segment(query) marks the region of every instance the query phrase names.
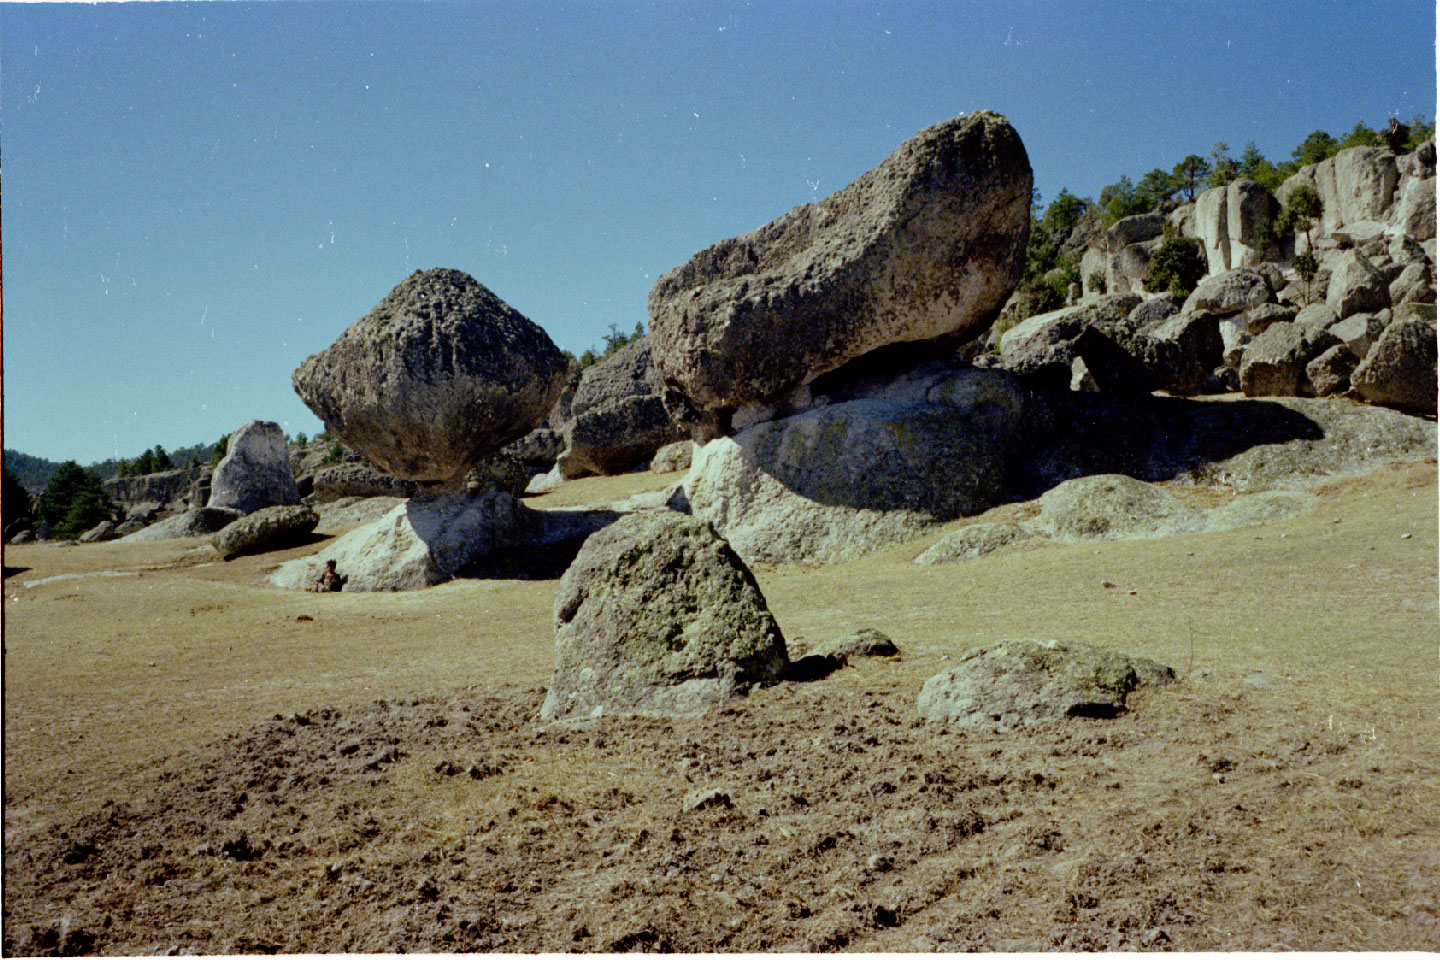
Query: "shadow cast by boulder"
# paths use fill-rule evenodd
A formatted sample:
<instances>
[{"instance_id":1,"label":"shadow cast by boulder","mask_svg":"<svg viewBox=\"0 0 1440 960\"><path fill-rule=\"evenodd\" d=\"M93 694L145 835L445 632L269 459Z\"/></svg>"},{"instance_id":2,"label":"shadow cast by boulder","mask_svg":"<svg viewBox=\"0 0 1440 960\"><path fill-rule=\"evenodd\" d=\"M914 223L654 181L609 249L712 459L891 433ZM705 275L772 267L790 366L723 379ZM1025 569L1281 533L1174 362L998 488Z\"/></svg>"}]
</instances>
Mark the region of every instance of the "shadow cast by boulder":
<instances>
[{"instance_id":1,"label":"shadow cast by boulder","mask_svg":"<svg viewBox=\"0 0 1440 960\"><path fill-rule=\"evenodd\" d=\"M569 567L590 535L619 519L622 514L612 510L535 510L533 539L512 546L496 549L468 563L454 573L456 579L515 580L558 580Z\"/></svg>"}]
</instances>

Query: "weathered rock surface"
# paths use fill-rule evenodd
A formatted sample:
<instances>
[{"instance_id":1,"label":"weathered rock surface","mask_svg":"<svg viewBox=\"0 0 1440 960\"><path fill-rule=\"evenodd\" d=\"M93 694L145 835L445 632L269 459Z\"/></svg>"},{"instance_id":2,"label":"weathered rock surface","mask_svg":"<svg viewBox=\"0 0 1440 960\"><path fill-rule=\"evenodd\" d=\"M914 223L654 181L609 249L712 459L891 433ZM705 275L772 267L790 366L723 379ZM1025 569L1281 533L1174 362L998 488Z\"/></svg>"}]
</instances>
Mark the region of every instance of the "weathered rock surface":
<instances>
[{"instance_id":1,"label":"weathered rock surface","mask_svg":"<svg viewBox=\"0 0 1440 960\"><path fill-rule=\"evenodd\" d=\"M291 471L288 444L283 431L276 422L252 420L238 428L229 438L226 454L211 474L209 507L239 510L243 515L270 506L298 504L301 498Z\"/></svg>"},{"instance_id":2,"label":"weathered rock surface","mask_svg":"<svg viewBox=\"0 0 1440 960\"><path fill-rule=\"evenodd\" d=\"M587 719L605 714L690 715L712 709L737 693L742 684L781 680L788 662L784 640L750 571L708 523L669 512L631 514L589 538L562 579L555 603L556 666L540 715L545 720Z\"/></svg>"},{"instance_id":3,"label":"weathered rock surface","mask_svg":"<svg viewBox=\"0 0 1440 960\"><path fill-rule=\"evenodd\" d=\"M1148 539L1169 536L1200 529L1198 515L1175 496L1162 488L1121 474L1100 474L1070 480L1045 493L1039 500L1040 513L1026 524L1027 528L1061 542L1074 542L1090 540Z\"/></svg>"},{"instance_id":4,"label":"weathered rock surface","mask_svg":"<svg viewBox=\"0 0 1440 960\"><path fill-rule=\"evenodd\" d=\"M1240 369L1240 382L1243 392L1248 396L1299 396L1308 391L1305 376L1307 365L1318 353L1299 325L1293 323L1272 325L1247 345L1242 355Z\"/></svg>"},{"instance_id":5,"label":"weathered rock surface","mask_svg":"<svg viewBox=\"0 0 1440 960\"><path fill-rule=\"evenodd\" d=\"M915 563L927 565L962 562L974 559L1014 543L1029 539L1034 535L1014 523L996 522L971 524L947 534L916 558Z\"/></svg>"},{"instance_id":6,"label":"weathered rock surface","mask_svg":"<svg viewBox=\"0 0 1440 960\"><path fill-rule=\"evenodd\" d=\"M117 524L113 532L116 539L128 536L146 528L147 524L145 520L132 516Z\"/></svg>"},{"instance_id":7,"label":"weathered rock surface","mask_svg":"<svg viewBox=\"0 0 1440 960\"><path fill-rule=\"evenodd\" d=\"M1389 285L1384 276L1368 259L1355 250L1344 250L1331 264L1331 274L1325 303L1341 320L1355 313L1375 312L1390 306Z\"/></svg>"},{"instance_id":8,"label":"weathered rock surface","mask_svg":"<svg viewBox=\"0 0 1440 960\"><path fill-rule=\"evenodd\" d=\"M1437 413L1437 354L1435 326L1422 320L1407 317L1391 321L1350 377L1355 392L1369 402L1421 413Z\"/></svg>"},{"instance_id":9,"label":"weathered rock surface","mask_svg":"<svg viewBox=\"0 0 1440 960\"><path fill-rule=\"evenodd\" d=\"M412 274L325 350L302 363L291 378L297 393L337 436L389 474L402 479L456 485L470 468L539 425L566 384L566 361L545 332L468 275L455 270L439 269Z\"/></svg>"},{"instance_id":10,"label":"weathered rock surface","mask_svg":"<svg viewBox=\"0 0 1440 960\"><path fill-rule=\"evenodd\" d=\"M667 412L661 398L661 385L653 366L648 337L629 344L583 372L571 405L571 417L562 430L567 450L557 459L562 475L568 479L591 475L610 475L624 473L649 460L660 447L687 437L688 432L674 422Z\"/></svg>"},{"instance_id":11,"label":"weathered rock surface","mask_svg":"<svg viewBox=\"0 0 1440 960\"><path fill-rule=\"evenodd\" d=\"M1436 297L1435 280L1433 268L1428 262L1416 260L1405 265L1398 276L1389 283L1389 294L1391 303L1395 305L1411 302L1435 303Z\"/></svg>"},{"instance_id":12,"label":"weathered rock surface","mask_svg":"<svg viewBox=\"0 0 1440 960\"><path fill-rule=\"evenodd\" d=\"M1031 317L1014 326L1001 337L999 367L1023 378L1027 384L1063 390L1070 384L1072 362L1081 355L1076 343L1088 329L1121 336L1128 333L1130 315L1143 304L1139 294L1119 293L1100 296L1079 305Z\"/></svg>"},{"instance_id":13,"label":"weathered rock surface","mask_svg":"<svg viewBox=\"0 0 1440 960\"><path fill-rule=\"evenodd\" d=\"M473 494L453 491L404 501L378 520L349 531L312 556L285 563L271 576L271 583L283 588L302 589L314 581L330 558L336 560L338 572L348 577L346 591L401 591L419 589L449 580L467 565L483 557L509 549L565 538L566 533L544 513L527 509L512 496L502 493ZM568 536L582 535L590 530L576 528Z\"/></svg>"},{"instance_id":14,"label":"weathered rock surface","mask_svg":"<svg viewBox=\"0 0 1440 960\"><path fill-rule=\"evenodd\" d=\"M161 505L182 500L193 484L203 476L209 474L211 469L208 464L170 470L133 477L114 477L103 481L103 486L108 496L125 506L148 502Z\"/></svg>"},{"instance_id":15,"label":"weathered rock surface","mask_svg":"<svg viewBox=\"0 0 1440 960\"><path fill-rule=\"evenodd\" d=\"M1336 337L1359 358L1363 358L1384 329L1387 324L1383 314L1355 314L1328 327L1329 332Z\"/></svg>"},{"instance_id":16,"label":"weathered rock surface","mask_svg":"<svg viewBox=\"0 0 1440 960\"><path fill-rule=\"evenodd\" d=\"M885 657L898 656L900 651L891 638L875 628L864 627L851 634L835 638L821 644L807 653L811 656L824 657L841 657L846 659L864 657Z\"/></svg>"},{"instance_id":17,"label":"weathered rock surface","mask_svg":"<svg viewBox=\"0 0 1440 960\"><path fill-rule=\"evenodd\" d=\"M1310 362L1305 368L1305 376L1314 395L1321 397L1343 392L1348 389L1350 376L1359 362L1359 358L1343 342L1330 347Z\"/></svg>"},{"instance_id":18,"label":"weathered rock surface","mask_svg":"<svg viewBox=\"0 0 1440 960\"><path fill-rule=\"evenodd\" d=\"M651 470L655 473L667 473L688 470L692 462L694 445L688 438L664 446L657 450L651 462Z\"/></svg>"},{"instance_id":19,"label":"weathered rock surface","mask_svg":"<svg viewBox=\"0 0 1440 960\"><path fill-rule=\"evenodd\" d=\"M320 517L307 505L290 505L264 508L232 522L215 534L211 540L213 546L226 561L240 555L264 552L295 544L313 531L318 524Z\"/></svg>"},{"instance_id":20,"label":"weathered rock surface","mask_svg":"<svg viewBox=\"0 0 1440 960\"><path fill-rule=\"evenodd\" d=\"M725 432L730 411L745 403L771 403L853 359L889 344L942 340L957 346L981 333L996 316L1020 278L1028 234L1032 176L1021 139L1003 117L983 110L923 130L851 185L824 200L795 209L757 231L716 244L660 278L650 295L651 344L671 414L701 439Z\"/></svg>"},{"instance_id":21,"label":"weathered rock surface","mask_svg":"<svg viewBox=\"0 0 1440 960\"><path fill-rule=\"evenodd\" d=\"M1265 303L1273 298L1273 291L1265 274L1255 269L1246 268L1213 273L1201 280L1184 304L1183 313L1222 316L1236 313Z\"/></svg>"},{"instance_id":22,"label":"weathered rock surface","mask_svg":"<svg viewBox=\"0 0 1440 960\"><path fill-rule=\"evenodd\" d=\"M956 666L927 680L916 706L922 719L970 727L1011 727L1058 721L1068 717L1111 718L1125 711L1128 696L1140 686L1157 686L1176 680L1173 670L1152 660L1130 657L1086 644L1019 639L1007 640L971 651Z\"/></svg>"},{"instance_id":23,"label":"weathered rock surface","mask_svg":"<svg viewBox=\"0 0 1440 960\"><path fill-rule=\"evenodd\" d=\"M501 456L510 456L522 463L532 475L549 471L565 448L565 441L559 430L551 427L538 427L519 439L505 446L501 451Z\"/></svg>"},{"instance_id":24,"label":"weathered rock surface","mask_svg":"<svg viewBox=\"0 0 1440 960\"><path fill-rule=\"evenodd\" d=\"M350 497L396 497L407 498L415 495L418 491L419 484L384 474L363 463L353 462L324 467L315 471L311 483L315 503L326 503Z\"/></svg>"},{"instance_id":25,"label":"weathered rock surface","mask_svg":"<svg viewBox=\"0 0 1440 960\"><path fill-rule=\"evenodd\" d=\"M117 525L112 519L101 522L80 535L78 539L78 543L95 543L107 541L115 538Z\"/></svg>"},{"instance_id":26,"label":"weathered rock surface","mask_svg":"<svg viewBox=\"0 0 1440 960\"><path fill-rule=\"evenodd\" d=\"M388 514L404 503L404 498L384 497L350 497L330 502L314 504L314 509L320 520L315 530L321 533L333 533L376 521Z\"/></svg>"},{"instance_id":27,"label":"weathered rock surface","mask_svg":"<svg viewBox=\"0 0 1440 960\"><path fill-rule=\"evenodd\" d=\"M214 533L243 516L239 510L206 506L195 508L160 521L124 537L124 542L140 542L206 536Z\"/></svg>"},{"instance_id":28,"label":"weathered rock surface","mask_svg":"<svg viewBox=\"0 0 1440 960\"><path fill-rule=\"evenodd\" d=\"M1252 266L1263 252L1255 249L1256 236L1261 224L1270 221L1279 211L1279 204L1270 192L1255 182L1241 178L1223 186L1208 190L1198 196L1195 205L1194 234L1203 244L1210 274Z\"/></svg>"},{"instance_id":29,"label":"weathered rock surface","mask_svg":"<svg viewBox=\"0 0 1440 960\"><path fill-rule=\"evenodd\" d=\"M1013 377L998 371L979 370L957 361L930 364L905 372L871 394L822 405L784 419L759 423L731 437L716 439L698 449L683 488L694 516L710 521L744 559L779 562L853 557L884 544L910 539L939 522L982 511L1004 499L1007 459L1023 442L1030 424L1025 395Z\"/></svg>"}]
</instances>

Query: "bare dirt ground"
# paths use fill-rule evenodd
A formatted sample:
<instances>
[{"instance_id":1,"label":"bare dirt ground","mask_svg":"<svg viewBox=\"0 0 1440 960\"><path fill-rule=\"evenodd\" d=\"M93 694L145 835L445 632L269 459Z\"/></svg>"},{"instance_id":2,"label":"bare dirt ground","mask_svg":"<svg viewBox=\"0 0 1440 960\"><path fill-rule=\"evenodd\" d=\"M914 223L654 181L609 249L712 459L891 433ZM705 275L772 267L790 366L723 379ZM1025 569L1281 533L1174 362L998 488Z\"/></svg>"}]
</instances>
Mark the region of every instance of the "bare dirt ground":
<instances>
[{"instance_id":1,"label":"bare dirt ground","mask_svg":"<svg viewBox=\"0 0 1440 960\"><path fill-rule=\"evenodd\" d=\"M1440 791L1436 465L1399 466L1322 486L1317 510L1270 526L1149 541L1025 545L959 565L923 567L909 562L944 532L846 565L757 567L757 578L794 649L869 625L892 636L903 656L856 662L823 680L758 689L723 713L699 720L606 719L581 727L542 727L533 720L551 669L553 580L464 580L412 594L285 594L265 585L266 571L317 546L221 563L204 541L5 548L4 953L97 953L377 951L739 951L1440 949ZM918 722L913 704L922 683L965 649L1010 636L1082 640L1164 661L1186 679L1133 699L1128 714L1009 733L962 731ZM572 483L534 505L611 501L676 479L642 475ZM975 520L1021 515L1016 504Z\"/></svg>"}]
</instances>

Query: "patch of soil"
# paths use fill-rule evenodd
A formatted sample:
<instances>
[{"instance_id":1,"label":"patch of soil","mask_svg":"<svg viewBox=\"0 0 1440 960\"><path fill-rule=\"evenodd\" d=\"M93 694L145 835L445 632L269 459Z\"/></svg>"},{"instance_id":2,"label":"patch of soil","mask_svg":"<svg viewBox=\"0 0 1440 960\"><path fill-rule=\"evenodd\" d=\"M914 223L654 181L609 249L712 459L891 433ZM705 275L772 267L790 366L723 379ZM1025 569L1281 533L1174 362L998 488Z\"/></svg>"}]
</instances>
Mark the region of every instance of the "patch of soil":
<instances>
[{"instance_id":1,"label":"patch of soil","mask_svg":"<svg viewBox=\"0 0 1440 960\"><path fill-rule=\"evenodd\" d=\"M1000 734L955 730L914 720L913 695L883 682L885 663L824 680L763 688L715 716L693 720L607 718L577 726L535 724L543 690L466 688L451 695L279 716L251 730L172 757L131 777L128 802L51 824L6 845L5 954L144 953L443 952L1226 949L1315 947L1296 902L1331 911L1354 825L1286 825L1284 813L1297 789L1346 781L1362 768L1400 793L1413 788L1382 771L1383 755L1350 735L1300 741L1279 730L1248 730L1240 714L1183 685L1142 698L1138 710L1110 721L1073 719L1027 732ZM1440 901L1417 896L1408 909L1391 909L1382 943L1440 947ZM1265 846L1263 825L1292 831L1301 844L1282 851ZM1248 915L1220 907L1246 885L1255 887Z\"/></svg>"}]
</instances>

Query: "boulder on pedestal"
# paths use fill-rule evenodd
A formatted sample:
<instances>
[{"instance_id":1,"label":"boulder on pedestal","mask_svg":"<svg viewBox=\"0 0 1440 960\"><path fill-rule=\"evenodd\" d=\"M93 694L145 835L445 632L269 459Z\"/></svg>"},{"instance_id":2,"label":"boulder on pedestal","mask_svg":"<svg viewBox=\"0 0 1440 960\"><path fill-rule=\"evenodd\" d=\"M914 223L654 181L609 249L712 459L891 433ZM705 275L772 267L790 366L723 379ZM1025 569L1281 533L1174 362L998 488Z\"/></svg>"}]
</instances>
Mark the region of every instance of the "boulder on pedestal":
<instances>
[{"instance_id":1,"label":"boulder on pedestal","mask_svg":"<svg viewBox=\"0 0 1440 960\"><path fill-rule=\"evenodd\" d=\"M346 330L330 347L304 361L291 378L297 393L335 435L389 474L404 480L457 486L468 470L507 444L524 436L542 421L566 383L566 360L545 332L469 276L453 269L418 271L393 289L373 310Z\"/></svg>"},{"instance_id":2,"label":"boulder on pedestal","mask_svg":"<svg viewBox=\"0 0 1440 960\"><path fill-rule=\"evenodd\" d=\"M822 201L796 208L757 231L716 244L660 278L650 295L651 348L664 385L666 408L700 440L728 432L730 411L746 403L772 404L853 359L890 344L938 340L956 346L977 336L991 323L1020 279L1029 230L1032 175L1021 139L1002 116L982 110L925 129L852 184Z\"/></svg>"}]
</instances>

